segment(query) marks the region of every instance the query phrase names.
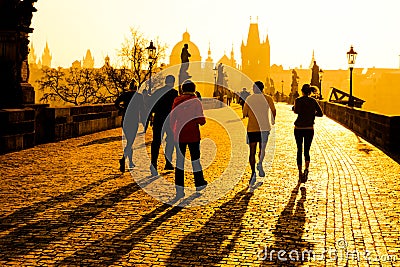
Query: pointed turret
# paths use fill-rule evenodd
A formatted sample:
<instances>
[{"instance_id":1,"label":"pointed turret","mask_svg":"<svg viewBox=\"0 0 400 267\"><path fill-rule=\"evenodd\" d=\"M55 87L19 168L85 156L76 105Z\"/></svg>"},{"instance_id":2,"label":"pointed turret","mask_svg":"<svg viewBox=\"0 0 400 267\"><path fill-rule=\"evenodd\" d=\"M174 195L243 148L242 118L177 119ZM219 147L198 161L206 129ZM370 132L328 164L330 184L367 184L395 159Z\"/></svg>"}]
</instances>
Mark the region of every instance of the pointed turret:
<instances>
[{"instance_id":1,"label":"pointed turret","mask_svg":"<svg viewBox=\"0 0 400 267\"><path fill-rule=\"evenodd\" d=\"M37 59L34 48L33 44L32 42L29 50L28 61L28 63L32 66L36 66L37 60Z\"/></svg>"},{"instance_id":2,"label":"pointed turret","mask_svg":"<svg viewBox=\"0 0 400 267\"><path fill-rule=\"evenodd\" d=\"M82 67L85 68L94 68L94 58L92 57L90 49L88 49L86 53L86 55L84 59L83 60Z\"/></svg>"},{"instance_id":3,"label":"pointed turret","mask_svg":"<svg viewBox=\"0 0 400 267\"><path fill-rule=\"evenodd\" d=\"M309 69L312 69L315 61L317 61L315 59L314 52L314 48L312 52L312 57L309 67Z\"/></svg>"},{"instance_id":4,"label":"pointed turret","mask_svg":"<svg viewBox=\"0 0 400 267\"><path fill-rule=\"evenodd\" d=\"M249 29L247 41L247 46L252 46L258 44L260 44L259 32L258 25L257 23L251 23Z\"/></svg>"},{"instance_id":5,"label":"pointed turret","mask_svg":"<svg viewBox=\"0 0 400 267\"><path fill-rule=\"evenodd\" d=\"M260 37L259 33L258 24L251 21L250 23L247 41L246 46L243 41L241 46L242 62L242 66L241 64L242 71L254 81L259 80L264 82L269 79L270 71L270 47L269 45L268 34L265 42L260 43Z\"/></svg>"},{"instance_id":6,"label":"pointed turret","mask_svg":"<svg viewBox=\"0 0 400 267\"><path fill-rule=\"evenodd\" d=\"M44 51L42 55L42 62L41 60L42 67L47 67L51 68L51 64L52 56L50 53L50 50L48 46L48 42L46 40L46 47L45 45Z\"/></svg>"},{"instance_id":7,"label":"pointed turret","mask_svg":"<svg viewBox=\"0 0 400 267\"><path fill-rule=\"evenodd\" d=\"M212 63L213 61L212 57L211 59L211 53L210 44L209 42L208 54L208 58L207 56L206 62L208 62Z\"/></svg>"}]
</instances>

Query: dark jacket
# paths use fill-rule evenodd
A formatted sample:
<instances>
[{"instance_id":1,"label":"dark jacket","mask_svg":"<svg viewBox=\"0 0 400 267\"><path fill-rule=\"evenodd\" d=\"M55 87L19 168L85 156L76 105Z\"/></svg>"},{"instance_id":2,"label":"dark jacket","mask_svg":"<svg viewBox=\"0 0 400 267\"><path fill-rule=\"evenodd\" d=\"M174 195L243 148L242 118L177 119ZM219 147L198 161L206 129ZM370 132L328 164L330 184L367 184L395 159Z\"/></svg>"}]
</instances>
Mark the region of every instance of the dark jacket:
<instances>
[{"instance_id":1,"label":"dark jacket","mask_svg":"<svg viewBox=\"0 0 400 267\"><path fill-rule=\"evenodd\" d=\"M297 98L293 107L293 110L298 116L294 124L295 124L296 127L303 128L313 127L314 123L315 117L322 117L323 115L321 108L318 103L315 99L307 96L304 96Z\"/></svg>"},{"instance_id":2,"label":"dark jacket","mask_svg":"<svg viewBox=\"0 0 400 267\"><path fill-rule=\"evenodd\" d=\"M170 119L171 127L174 134L174 138L175 142L184 143L190 143L197 142L201 141L199 125L204 125L206 122L203 112L203 108L200 100L196 96L195 94L183 94L175 99L172 109Z\"/></svg>"},{"instance_id":3,"label":"dark jacket","mask_svg":"<svg viewBox=\"0 0 400 267\"><path fill-rule=\"evenodd\" d=\"M178 95L178 91L168 86L164 86L153 93L151 97L151 102L153 106L152 109L152 113L154 113L153 125L156 126L162 126L170 113L175 99Z\"/></svg>"}]
</instances>

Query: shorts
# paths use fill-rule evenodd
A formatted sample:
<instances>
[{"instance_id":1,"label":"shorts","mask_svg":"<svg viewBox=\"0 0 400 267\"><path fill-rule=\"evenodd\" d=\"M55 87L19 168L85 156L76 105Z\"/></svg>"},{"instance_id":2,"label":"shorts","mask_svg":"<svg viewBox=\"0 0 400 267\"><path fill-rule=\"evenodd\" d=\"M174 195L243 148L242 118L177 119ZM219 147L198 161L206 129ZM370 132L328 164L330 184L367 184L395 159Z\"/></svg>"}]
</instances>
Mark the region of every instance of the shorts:
<instances>
[{"instance_id":1,"label":"shorts","mask_svg":"<svg viewBox=\"0 0 400 267\"><path fill-rule=\"evenodd\" d=\"M263 131L259 132L247 132L247 144L257 142L263 143L267 143L268 141L268 136L269 138L270 131Z\"/></svg>"}]
</instances>

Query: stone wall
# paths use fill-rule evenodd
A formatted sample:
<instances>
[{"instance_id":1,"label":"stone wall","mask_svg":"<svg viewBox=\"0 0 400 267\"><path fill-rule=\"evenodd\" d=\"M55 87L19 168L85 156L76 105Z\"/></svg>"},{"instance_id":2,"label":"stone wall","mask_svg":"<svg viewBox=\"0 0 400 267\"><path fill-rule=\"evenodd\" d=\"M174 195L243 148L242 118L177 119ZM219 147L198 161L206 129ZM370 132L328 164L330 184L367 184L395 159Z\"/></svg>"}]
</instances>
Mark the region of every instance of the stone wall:
<instances>
[{"instance_id":1,"label":"stone wall","mask_svg":"<svg viewBox=\"0 0 400 267\"><path fill-rule=\"evenodd\" d=\"M35 110L31 108L26 108L22 109L0 109L0 153L28 148L34 146L35 142Z\"/></svg>"},{"instance_id":2,"label":"stone wall","mask_svg":"<svg viewBox=\"0 0 400 267\"><path fill-rule=\"evenodd\" d=\"M51 108L46 105L30 105L23 109L6 109L0 110L0 125L3 125L0 129L0 153L5 153L28 148L39 144L58 141L105 130L120 127L121 123L121 117L113 104L103 104L99 105L90 105L69 107Z\"/></svg>"},{"instance_id":3,"label":"stone wall","mask_svg":"<svg viewBox=\"0 0 400 267\"><path fill-rule=\"evenodd\" d=\"M388 116L355 108L351 108L347 106L339 104L323 101L319 101L325 115L343 125L354 132L361 137L395 158L396 160L400 159L400 116Z\"/></svg>"}]
</instances>

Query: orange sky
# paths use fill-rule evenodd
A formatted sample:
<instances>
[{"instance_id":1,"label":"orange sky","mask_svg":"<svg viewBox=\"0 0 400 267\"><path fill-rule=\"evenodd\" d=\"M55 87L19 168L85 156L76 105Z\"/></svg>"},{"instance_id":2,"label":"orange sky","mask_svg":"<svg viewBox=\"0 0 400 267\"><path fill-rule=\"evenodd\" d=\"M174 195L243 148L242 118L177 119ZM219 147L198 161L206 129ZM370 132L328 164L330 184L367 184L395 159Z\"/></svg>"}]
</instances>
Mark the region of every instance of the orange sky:
<instances>
[{"instance_id":1,"label":"orange sky","mask_svg":"<svg viewBox=\"0 0 400 267\"><path fill-rule=\"evenodd\" d=\"M373 1L369 0L342 0L332 1L310 0L284 0L276 1L254 0L243 1L229 0L206 0L200 1L188 0L184 1L176 0L163 1L159 0L146 1L128 0L71 0L67 1L55 0L48 1L40 0L35 5L38 11L34 16L32 25L35 29L31 37L37 56L41 56L47 40L53 56L52 66L70 66L74 60L80 60L85 56L86 50L90 48L95 60L95 66L102 66L104 56L109 55L113 61L116 57L116 51L129 33L129 27L138 27L150 40L157 36L171 48L180 40L183 32L187 29L191 35L192 41L198 45L203 59L207 57L208 44L210 43L214 60L221 58L225 51L229 54L233 44L236 57L240 63L240 44L247 35L251 15L254 21L258 18L260 32L263 39L268 33L271 46L271 64L283 65L285 68L308 67L313 49L319 66L324 69L347 69L346 53L352 43L359 54L355 67L376 67L399 68L400 37L397 33L397 28L400 23L400 1L396 0Z\"/></svg>"}]
</instances>

